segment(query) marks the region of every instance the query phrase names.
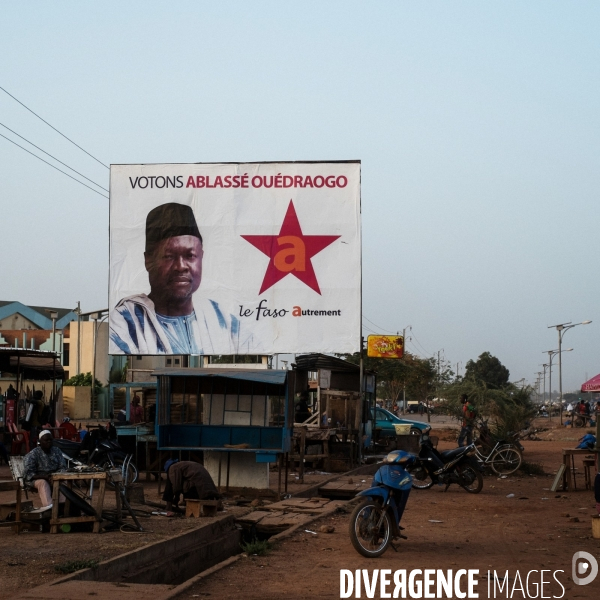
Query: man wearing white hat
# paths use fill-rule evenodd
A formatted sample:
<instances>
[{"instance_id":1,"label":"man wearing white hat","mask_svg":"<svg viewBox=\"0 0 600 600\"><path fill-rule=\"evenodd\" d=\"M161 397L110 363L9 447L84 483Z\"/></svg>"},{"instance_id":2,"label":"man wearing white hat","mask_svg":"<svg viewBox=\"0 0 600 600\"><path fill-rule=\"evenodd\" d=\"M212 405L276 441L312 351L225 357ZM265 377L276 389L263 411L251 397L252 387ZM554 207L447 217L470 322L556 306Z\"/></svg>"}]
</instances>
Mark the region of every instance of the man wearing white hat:
<instances>
[{"instance_id":1,"label":"man wearing white hat","mask_svg":"<svg viewBox=\"0 0 600 600\"><path fill-rule=\"evenodd\" d=\"M192 208L186 205L170 202L156 207L148 213L146 221L146 243L144 257L151 292L147 294L137 294L124 298L110 311L109 324L109 354L238 354L247 348L248 340L244 341L240 333L240 320L235 316L226 312L214 300L193 298L200 285L202 277L203 241Z\"/></svg>"},{"instance_id":2,"label":"man wearing white hat","mask_svg":"<svg viewBox=\"0 0 600 600\"><path fill-rule=\"evenodd\" d=\"M42 504L42 508L50 508L52 505L52 495L50 483L52 474L66 469L67 465L62 453L59 449L53 446L53 438L52 433L48 430L44 430L40 432L38 440L38 446L28 453L24 458L24 476L25 484L38 490ZM64 498L61 494L59 502L65 502Z\"/></svg>"}]
</instances>

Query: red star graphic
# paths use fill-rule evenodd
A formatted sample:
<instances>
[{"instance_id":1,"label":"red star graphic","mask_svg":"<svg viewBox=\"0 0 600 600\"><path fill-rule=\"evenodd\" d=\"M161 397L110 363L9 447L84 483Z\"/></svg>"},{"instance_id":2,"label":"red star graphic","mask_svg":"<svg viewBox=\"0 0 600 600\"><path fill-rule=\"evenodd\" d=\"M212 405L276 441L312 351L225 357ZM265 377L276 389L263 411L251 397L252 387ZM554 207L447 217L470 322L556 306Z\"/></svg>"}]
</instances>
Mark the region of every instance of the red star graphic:
<instances>
[{"instance_id":1,"label":"red star graphic","mask_svg":"<svg viewBox=\"0 0 600 600\"><path fill-rule=\"evenodd\" d=\"M321 294L312 263L311 258L342 236L332 235L305 235L302 231L294 208L293 201L290 201L279 235L242 235L242 237L270 258L267 268L259 293L261 294L289 274L293 275L317 293Z\"/></svg>"}]
</instances>

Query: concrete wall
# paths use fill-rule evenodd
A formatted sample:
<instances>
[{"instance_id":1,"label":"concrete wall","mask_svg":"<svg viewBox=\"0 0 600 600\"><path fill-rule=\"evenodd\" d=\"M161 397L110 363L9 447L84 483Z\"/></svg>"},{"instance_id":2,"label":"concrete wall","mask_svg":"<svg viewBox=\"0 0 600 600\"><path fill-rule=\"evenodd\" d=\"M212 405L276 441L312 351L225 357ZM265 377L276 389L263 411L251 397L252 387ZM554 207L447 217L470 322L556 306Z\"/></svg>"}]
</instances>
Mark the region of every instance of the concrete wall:
<instances>
[{"instance_id":1,"label":"concrete wall","mask_svg":"<svg viewBox=\"0 0 600 600\"><path fill-rule=\"evenodd\" d=\"M37 325L25 317L18 313L14 313L14 314L7 317L2 318L0 322L0 329L5 329L12 330L23 329L27 330L34 329L39 329Z\"/></svg>"},{"instance_id":2,"label":"concrete wall","mask_svg":"<svg viewBox=\"0 0 600 600\"><path fill-rule=\"evenodd\" d=\"M95 353L95 377L104 385L108 384L110 363L108 352L108 338L109 330L107 322L84 321L80 323L73 321L70 325L69 338L64 341L69 344L69 365L66 369L70 378L78 373L93 372L94 352L94 341L96 346ZM78 330L81 324L81 331Z\"/></svg>"},{"instance_id":3,"label":"concrete wall","mask_svg":"<svg viewBox=\"0 0 600 600\"><path fill-rule=\"evenodd\" d=\"M230 452L229 486L234 487L259 489L264 490L269 489L269 467L268 463L257 463L254 452ZM218 485L219 479L219 461L221 461L221 487L224 488L227 482L227 452L214 452L204 451L204 465L214 481L215 485Z\"/></svg>"},{"instance_id":4,"label":"concrete wall","mask_svg":"<svg viewBox=\"0 0 600 600\"><path fill-rule=\"evenodd\" d=\"M86 419L91 417L91 386L63 386L63 411L65 416L68 416L72 419Z\"/></svg>"}]
</instances>

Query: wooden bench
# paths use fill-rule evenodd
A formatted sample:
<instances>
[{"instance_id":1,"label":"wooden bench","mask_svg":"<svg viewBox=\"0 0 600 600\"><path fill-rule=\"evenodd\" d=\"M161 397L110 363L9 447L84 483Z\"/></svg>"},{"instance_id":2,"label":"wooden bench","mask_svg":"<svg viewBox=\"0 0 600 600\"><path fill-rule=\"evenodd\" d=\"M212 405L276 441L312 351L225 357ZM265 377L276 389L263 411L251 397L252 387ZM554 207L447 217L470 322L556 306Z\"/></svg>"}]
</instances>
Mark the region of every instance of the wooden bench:
<instances>
[{"instance_id":1,"label":"wooden bench","mask_svg":"<svg viewBox=\"0 0 600 600\"><path fill-rule=\"evenodd\" d=\"M201 517L209 517L216 516L219 503L219 500L208 500L186 499L186 507L185 516L198 518Z\"/></svg>"}]
</instances>

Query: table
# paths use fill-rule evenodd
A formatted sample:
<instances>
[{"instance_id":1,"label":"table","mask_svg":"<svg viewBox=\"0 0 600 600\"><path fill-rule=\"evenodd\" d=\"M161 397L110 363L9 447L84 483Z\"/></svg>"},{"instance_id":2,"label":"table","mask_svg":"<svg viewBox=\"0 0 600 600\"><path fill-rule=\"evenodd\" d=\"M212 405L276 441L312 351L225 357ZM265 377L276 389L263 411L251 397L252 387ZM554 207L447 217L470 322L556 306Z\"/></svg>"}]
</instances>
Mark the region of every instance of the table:
<instances>
[{"instance_id":1,"label":"table","mask_svg":"<svg viewBox=\"0 0 600 600\"><path fill-rule=\"evenodd\" d=\"M597 456L600 451L599 450L579 449L562 449L564 470L562 481L562 490L576 491L577 489L575 473L575 456L579 455L584 456L592 454L596 454L596 461L598 460Z\"/></svg>"},{"instance_id":2,"label":"table","mask_svg":"<svg viewBox=\"0 0 600 600\"><path fill-rule=\"evenodd\" d=\"M7 491L16 490L16 514L15 521L11 522L1 522L0 526L14 526L16 533L20 533L21 529L21 487L19 481L8 480L0 481L0 492Z\"/></svg>"},{"instance_id":3,"label":"table","mask_svg":"<svg viewBox=\"0 0 600 600\"><path fill-rule=\"evenodd\" d=\"M106 477L106 472L97 472L95 473L54 473L52 476L52 502L53 500L52 514L50 522L50 533L58 533L59 527L64 524L90 522L94 522L93 533L100 533L101 518L105 491ZM93 500L92 506L95 511L97 516L59 517L58 513L59 507L59 485L64 482L71 490L74 481L84 481L99 482L99 488ZM70 502L66 498L65 509L65 514L69 513Z\"/></svg>"}]
</instances>

